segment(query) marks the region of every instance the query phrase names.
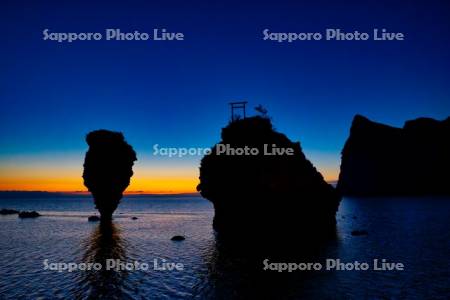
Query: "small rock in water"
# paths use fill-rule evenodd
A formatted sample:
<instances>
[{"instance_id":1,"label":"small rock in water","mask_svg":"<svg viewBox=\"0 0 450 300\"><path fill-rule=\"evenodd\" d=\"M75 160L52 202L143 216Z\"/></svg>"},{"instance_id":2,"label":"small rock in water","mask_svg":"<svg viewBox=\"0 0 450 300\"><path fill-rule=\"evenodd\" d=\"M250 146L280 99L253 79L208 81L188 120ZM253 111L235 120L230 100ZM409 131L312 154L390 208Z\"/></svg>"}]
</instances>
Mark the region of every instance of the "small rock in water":
<instances>
[{"instance_id":1,"label":"small rock in water","mask_svg":"<svg viewBox=\"0 0 450 300\"><path fill-rule=\"evenodd\" d=\"M89 216L88 219L89 222L95 222L100 221L100 217L95 215L91 216Z\"/></svg>"},{"instance_id":2,"label":"small rock in water","mask_svg":"<svg viewBox=\"0 0 450 300\"><path fill-rule=\"evenodd\" d=\"M130 218L133 220L137 220L139 218L135 217Z\"/></svg>"},{"instance_id":3,"label":"small rock in water","mask_svg":"<svg viewBox=\"0 0 450 300\"><path fill-rule=\"evenodd\" d=\"M368 235L368 231L364 230L355 230L351 232L352 237L353 236L357 236Z\"/></svg>"},{"instance_id":4,"label":"small rock in water","mask_svg":"<svg viewBox=\"0 0 450 300\"><path fill-rule=\"evenodd\" d=\"M18 217L21 218L35 218L41 216L38 212L34 211L21 211L20 213L19 211Z\"/></svg>"},{"instance_id":5,"label":"small rock in water","mask_svg":"<svg viewBox=\"0 0 450 300\"><path fill-rule=\"evenodd\" d=\"M11 209L1 209L0 211L0 215L4 215L17 214L19 213L19 211Z\"/></svg>"},{"instance_id":6,"label":"small rock in water","mask_svg":"<svg viewBox=\"0 0 450 300\"><path fill-rule=\"evenodd\" d=\"M185 240L185 237L183 236L178 235L174 236L170 239L173 241L181 241Z\"/></svg>"}]
</instances>

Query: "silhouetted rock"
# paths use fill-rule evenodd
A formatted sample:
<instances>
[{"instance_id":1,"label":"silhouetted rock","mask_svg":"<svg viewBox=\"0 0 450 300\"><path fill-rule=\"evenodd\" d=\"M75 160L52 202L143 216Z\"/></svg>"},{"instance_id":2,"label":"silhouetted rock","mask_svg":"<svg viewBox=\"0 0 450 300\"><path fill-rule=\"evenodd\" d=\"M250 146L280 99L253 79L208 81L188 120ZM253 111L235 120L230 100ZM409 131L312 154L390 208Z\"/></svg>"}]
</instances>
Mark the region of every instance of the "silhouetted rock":
<instances>
[{"instance_id":1,"label":"silhouetted rock","mask_svg":"<svg viewBox=\"0 0 450 300\"><path fill-rule=\"evenodd\" d=\"M18 214L19 212L19 211L11 209L1 209L0 211L0 215L5 215Z\"/></svg>"},{"instance_id":2,"label":"silhouetted rock","mask_svg":"<svg viewBox=\"0 0 450 300\"><path fill-rule=\"evenodd\" d=\"M88 219L89 222L97 222L101 220L100 217L99 217L95 215L91 216L89 216Z\"/></svg>"},{"instance_id":3,"label":"silhouetted rock","mask_svg":"<svg viewBox=\"0 0 450 300\"><path fill-rule=\"evenodd\" d=\"M365 230L355 230L351 232L351 235L354 236L359 236L368 235L368 232Z\"/></svg>"},{"instance_id":4,"label":"silhouetted rock","mask_svg":"<svg viewBox=\"0 0 450 300\"><path fill-rule=\"evenodd\" d=\"M35 218L41 216L38 212L34 211L21 211L20 213L19 211L18 217L21 218Z\"/></svg>"},{"instance_id":5,"label":"silhouetted rock","mask_svg":"<svg viewBox=\"0 0 450 300\"><path fill-rule=\"evenodd\" d=\"M170 239L173 241L181 241L185 240L185 237L183 236L178 235L174 236Z\"/></svg>"},{"instance_id":6,"label":"silhouetted rock","mask_svg":"<svg viewBox=\"0 0 450 300\"><path fill-rule=\"evenodd\" d=\"M308 238L322 236L335 230L335 214L339 205L340 197L332 186L325 182L322 176L306 158L298 142L292 142L284 135L273 129L270 119L263 117L252 117L232 122L222 130L222 141L213 147L211 153L202 159L200 169L200 183L197 188L201 195L213 203L215 210L213 226L219 235L229 240L237 240L254 241L260 239L266 241L277 239L288 241L292 240L292 235L300 235ZM242 148L246 146L258 149L258 155L233 155L217 154L217 148L228 144L230 148ZM293 148L293 155L264 155L264 145L271 147L274 143L279 148Z\"/></svg>"},{"instance_id":7,"label":"silhouetted rock","mask_svg":"<svg viewBox=\"0 0 450 300\"><path fill-rule=\"evenodd\" d=\"M362 116L356 115L353 121L349 137L342 152L341 170L337 187L341 193L349 195L366 195L370 196L383 195L405 195L450 194L450 175L448 171L450 167L450 117L443 121L426 118L421 118L406 122L403 128L397 128L373 122Z\"/></svg>"},{"instance_id":8,"label":"silhouetted rock","mask_svg":"<svg viewBox=\"0 0 450 300\"><path fill-rule=\"evenodd\" d=\"M113 213L117 207L123 195L123 193L130 183L130 179L133 175L132 166L137 159L136 154L132 147L126 142L122 133L105 130L99 130L88 133L86 140L89 147L85 157L83 177L85 185L92 194L96 207L99 211L102 219L110 219Z\"/></svg>"},{"instance_id":9,"label":"silhouetted rock","mask_svg":"<svg viewBox=\"0 0 450 300\"><path fill-rule=\"evenodd\" d=\"M135 217L130 218L133 220L137 220L139 218Z\"/></svg>"}]
</instances>

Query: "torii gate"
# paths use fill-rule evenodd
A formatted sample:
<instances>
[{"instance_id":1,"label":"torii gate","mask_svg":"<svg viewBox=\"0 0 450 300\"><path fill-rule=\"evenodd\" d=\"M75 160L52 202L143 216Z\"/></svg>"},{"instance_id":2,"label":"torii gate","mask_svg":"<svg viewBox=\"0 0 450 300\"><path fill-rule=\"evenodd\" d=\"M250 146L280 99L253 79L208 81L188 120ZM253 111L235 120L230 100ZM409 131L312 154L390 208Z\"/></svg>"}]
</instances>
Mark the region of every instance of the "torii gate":
<instances>
[{"instance_id":1,"label":"torii gate","mask_svg":"<svg viewBox=\"0 0 450 300\"><path fill-rule=\"evenodd\" d=\"M231 107L231 117L232 121L235 121L235 117L234 110L237 109L242 109L243 113L243 117L245 120L246 116L246 104L249 102L245 101L241 101L243 102L231 102L229 103Z\"/></svg>"}]
</instances>

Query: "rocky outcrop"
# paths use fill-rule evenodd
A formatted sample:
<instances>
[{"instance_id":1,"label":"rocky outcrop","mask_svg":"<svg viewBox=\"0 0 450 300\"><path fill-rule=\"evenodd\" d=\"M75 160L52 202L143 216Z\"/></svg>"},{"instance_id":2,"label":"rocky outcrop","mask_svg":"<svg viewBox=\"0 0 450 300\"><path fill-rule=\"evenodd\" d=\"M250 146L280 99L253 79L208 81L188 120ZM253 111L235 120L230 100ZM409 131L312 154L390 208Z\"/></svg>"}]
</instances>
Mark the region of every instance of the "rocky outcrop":
<instances>
[{"instance_id":1,"label":"rocky outcrop","mask_svg":"<svg viewBox=\"0 0 450 300\"><path fill-rule=\"evenodd\" d=\"M345 144L342 153L341 170L338 183L338 189L341 193L349 195L365 195L369 196L382 195L405 195L450 194L450 175L449 171L450 167L450 118L440 121L428 118L421 118L406 122L403 128L397 128L373 122L362 116L357 115L354 119L351 128L349 137Z\"/></svg>"},{"instance_id":2,"label":"rocky outcrop","mask_svg":"<svg viewBox=\"0 0 450 300\"><path fill-rule=\"evenodd\" d=\"M19 211L18 217L21 218L36 218L42 215L35 211L21 211L20 213Z\"/></svg>"},{"instance_id":3,"label":"rocky outcrop","mask_svg":"<svg viewBox=\"0 0 450 300\"><path fill-rule=\"evenodd\" d=\"M273 129L270 119L263 117L252 117L232 122L222 130L222 141L214 146L209 154L202 159L200 169L200 183L197 188L201 195L213 203L215 211L213 227L222 236L226 236L236 240L241 238L252 241L258 239L271 240L276 237L284 239L292 239L292 235L319 235L324 232L333 231L335 224L335 214L339 204L340 198L333 187L324 181L323 177L306 158L299 143L292 142L284 135ZM257 149L258 155L231 155L231 152L223 153L224 147L231 149ZM274 147L282 149L291 149L293 155L282 154L274 155Z\"/></svg>"},{"instance_id":4,"label":"rocky outcrop","mask_svg":"<svg viewBox=\"0 0 450 300\"><path fill-rule=\"evenodd\" d=\"M19 211L12 209L1 209L0 211L0 215L5 215L18 214L19 212Z\"/></svg>"},{"instance_id":5,"label":"rocky outcrop","mask_svg":"<svg viewBox=\"0 0 450 300\"><path fill-rule=\"evenodd\" d=\"M123 193L128 186L133 173L132 166L137 159L136 154L132 147L126 142L122 133L105 130L99 130L88 133L86 140L89 147L85 157L83 177L85 185L93 196L96 207L99 211L102 219L111 219L113 213L117 207L123 195Z\"/></svg>"},{"instance_id":6,"label":"rocky outcrop","mask_svg":"<svg viewBox=\"0 0 450 300\"><path fill-rule=\"evenodd\" d=\"M172 237L171 240L172 241L184 241L185 239L185 237L180 235L176 235Z\"/></svg>"}]
</instances>

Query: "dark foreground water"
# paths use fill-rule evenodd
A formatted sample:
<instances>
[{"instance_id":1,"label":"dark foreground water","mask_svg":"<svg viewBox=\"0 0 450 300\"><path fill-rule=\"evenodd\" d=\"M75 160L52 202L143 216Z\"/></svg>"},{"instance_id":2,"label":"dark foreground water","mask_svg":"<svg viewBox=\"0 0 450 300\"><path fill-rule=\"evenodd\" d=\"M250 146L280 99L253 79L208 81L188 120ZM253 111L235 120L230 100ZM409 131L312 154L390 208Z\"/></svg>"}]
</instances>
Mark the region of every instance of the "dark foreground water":
<instances>
[{"instance_id":1,"label":"dark foreground water","mask_svg":"<svg viewBox=\"0 0 450 300\"><path fill-rule=\"evenodd\" d=\"M0 207L22 210L36 210L45 215L36 219L19 219L16 215L0 217L0 299L106 298L111 299L228 299L232 298L321 299L448 299L450 295L450 199L426 198L391 198L365 199L345 198L341 204L338 216L338 236L336 241L327 245L317 261L325 264L324 258L339 259L344 263L357 261L370 263L370 269L366 271L333 270L284 272L264 271L263 261L249 269L237 259L229 257L217 249L214 234L211 227L213 212L211 205L205 200L194 197L125 198L116 214L112 227L106 230L97 223L88 222L87 217L95 213L91 200L87 198L29 199L0 199ZM150 269L133 271L79 270L70 272L45 269L45 263L94 263L105 258L148 263ZM401 262L405 267L405 271L376 271L372 269L374 259L385 259L389 262ZM163 261L184 264L182 271L154 270L154 258L159 264ZM368 236L351 236L352 230L368 230ZM169 239L174 235L185 235L187 240L175 243Z\"/></svg>"}]
</instances>

